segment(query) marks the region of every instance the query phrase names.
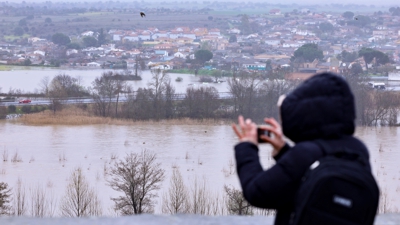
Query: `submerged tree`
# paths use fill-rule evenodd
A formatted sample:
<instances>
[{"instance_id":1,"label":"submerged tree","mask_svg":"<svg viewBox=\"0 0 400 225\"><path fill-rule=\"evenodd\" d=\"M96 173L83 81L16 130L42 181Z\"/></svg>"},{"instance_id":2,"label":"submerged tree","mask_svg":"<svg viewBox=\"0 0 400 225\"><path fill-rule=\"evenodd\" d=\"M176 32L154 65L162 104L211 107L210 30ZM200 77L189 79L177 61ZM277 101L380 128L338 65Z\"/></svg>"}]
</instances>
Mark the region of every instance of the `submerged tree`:
<instances>
[{"instance_id":1,"label":"submerged tree","mask_svg":"<svg viewBox=\"0 0 400 225\"><path fill-rule=\"evenodd\" d=\"M7 183L1 182L0 183L0 216L3 215L9 215L11 212L11 207L9 204L11 200L11 189L9 188Z\"/></svg>"},{"instance_id":2,"label":"submerged tree","mask_svg":"<svg viewBox=\"0 0 400 225\"><path fill-rule=\"evenodd\" d=\"M68 183L65 195L63 197L61 200L60 208L62 216L67 217L79 217L98 216L102 216L102 209L100 201L94 189L89 187L89 184L82 172L82 168L78 168L73 171Z\"/></svg>"},{"instance_id":3,"label":"submerged tree","mask_svg":"<svg viewBox=\"0 0 400 225\"><path fill-rule=\"evenodd\" d=\"M162 212L165 213L171 214L184 213L188 213L190 209L189 194L188 190L183 181L182 175L181 174L178 168L174 168L172 176L170 180L170 186L167 193L164 193L162 200Z\"/></svg>"},{"instance_id":4,"label":"submerged tree","mask_svg":"<svg viewBox=\"0 0 400 225\"><path fill-rule=\"evenodd\" d=\"M156 154L145 150L140 153L134 153L132 152L126 155L123 159L116 162L109 173L111 177L107 184L116 191L122 192L122 195L116 198L112 198L115 204L114 209L122 215L127 215L147 213L153 212L154 203L154 199L158 195L153 191L160 189L160 185L164 178L164 171L161 167L161 164L156 162Z\"/></svg>"},{"instance_id":5,"label":"submerged tree","mask_svg":"<svg viewBox=\"0 0 400 225\"><path fill-rule=\"evenodd\" d=\"M229 214L240 215L253 215L253 211L251 206L245 199L243 195L242 191L239 190L225 185L224 188L225 193L227 197L226 200L226 204Z\"/></svg>"}]
</instances>

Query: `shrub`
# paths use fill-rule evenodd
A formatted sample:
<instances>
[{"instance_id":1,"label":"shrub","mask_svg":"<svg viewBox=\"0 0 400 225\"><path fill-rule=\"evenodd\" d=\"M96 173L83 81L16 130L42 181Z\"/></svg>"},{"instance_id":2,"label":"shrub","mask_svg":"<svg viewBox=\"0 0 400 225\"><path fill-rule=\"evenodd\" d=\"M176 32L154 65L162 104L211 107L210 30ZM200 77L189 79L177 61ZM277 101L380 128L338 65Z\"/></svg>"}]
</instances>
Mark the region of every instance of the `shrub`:
<instances>
[{"instance_id":1,"label":"shrub","mask_svg":"<svg viewBox=\"0 0 400 225\"><path fill-rule=\"evenodd\" d=\"M7 109L4 105L4 107L0 107L0 119L5 119L7 115Z\"/></svg>"},{"instance_id":2,"label":"shrub","mask_svg":"<svg viewBox=\"0 0 400 225\"><path fill-rule=\"evenodd\" d=\"M16 106L14 105L9 105L8 108L8 112L11 113L15 113L16 111Z\"/></svg>"},{"instance_id":3,"label":"shrub","mask_svg":"<svg viewBox=\"0 0 400 225\"><path fill-rule=\"evenodd\" d=\"M22 106L21 111L25 113L30 113L31 111L31 106L27 105L23 105L25 106Z\"/></svg>"}]
</instances>

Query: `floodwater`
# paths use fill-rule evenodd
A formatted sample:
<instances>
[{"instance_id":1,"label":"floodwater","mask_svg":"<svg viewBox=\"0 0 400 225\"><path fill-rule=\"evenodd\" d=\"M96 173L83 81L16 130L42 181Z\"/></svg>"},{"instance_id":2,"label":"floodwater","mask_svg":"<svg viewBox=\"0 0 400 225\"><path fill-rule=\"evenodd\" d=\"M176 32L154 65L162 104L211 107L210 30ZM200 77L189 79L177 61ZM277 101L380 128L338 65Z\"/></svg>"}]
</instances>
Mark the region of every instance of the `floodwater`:
<instances>
[{"instance_id":1,"label":"floodwater","mask_svg":"<svg viewBox=\"0 0 400 225\"><path fill-rule=\"evenodd\" d=\"M57 75L62 74L66 74L81 80L81 84L83 87L87 87L91 86L96 77L100 77L105 72L115 70L105 70L101 69L87 70L75 70L40 68L33 68L29 70L20 70L0 71L0 88L2 88L1 92L5 93L11 89L19 89L25 92L40 92L40 83L43 78L47 76L51 79ZM188 87L214 86L219 92L228 92L228 87L227 82L217 83L200 83L199 81L200 75L186 74L178 74L168 73L171 80L171 84L175 87L177 93L184 93ZM136 90L139 88L146 88L152 77L150 70L146 70L141 73L142 81L127 81ZM174 80L178 77L184 78L181 82L177 82ZM123 72L122 70L117 72Z\"/></svg>"},{"instance_id":2,"label":"floodwater","mask_svg":"<svg viewBox=\"0 0 400 225\"><path fill-rule=\"evenodd\" d=\"M169 181L173 168L178 167L187 186L191 186L195 178L206 179L209 189L215 193L223 194L223 185L240 186L235 172L233 147L237 140L230 126L217 124L213 125L163 125L145 124L130 126L103 125L67 126L28 126L8 121L0 121L0 180L8 183L11 187L15 187L18 179L22 181L28 192L29 188L39 185L45 187L48 193L54 193L59 201L65 192L68 177L75 168L81 167L91 186L95 187L100 196L105 214L112 215L111 210L113 203L109 198L119 196L105 182L109 178L105 172L114 162L113 157L122 158L127 152L134 152L138 153L145 149L155 153L165 172L166 177L159 191L155 211L161 214L161 195L168 191ZM397 164L400 159L400 127L367 127L357 129L356 136L365 142L370 151L373 172L379 183L381 190L386 195L386 207L388 211L397 211L400 207L400 169ZM262 144L260 152L262 165L267 169L274 163L270 156L271 148ZM16 153L22 162L10 162ZM8 151L8 161L4 162L1 157Z\"/></svg>"}]
</instances>

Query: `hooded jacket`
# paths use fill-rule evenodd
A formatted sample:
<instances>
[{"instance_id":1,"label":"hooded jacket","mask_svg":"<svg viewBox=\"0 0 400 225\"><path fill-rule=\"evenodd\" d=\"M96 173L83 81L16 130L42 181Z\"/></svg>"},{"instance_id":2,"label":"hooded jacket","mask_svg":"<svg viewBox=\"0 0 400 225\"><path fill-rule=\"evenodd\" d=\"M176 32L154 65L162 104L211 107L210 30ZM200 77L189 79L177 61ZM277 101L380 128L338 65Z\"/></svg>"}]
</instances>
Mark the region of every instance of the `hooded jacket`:
<instances>
[{"instance_id":1,"label":"hooded jacket","mask_svg":"<svg viewBox=\"0 0 400 225\"><path fill-rule=\"evenodd\" d=\"M245 199L254 206L269 209L277 209L277 214L275 220L275 225L283 225L289 223L290 216L294 208L294 202L297 191L301 183L301 179L311 164L323 156L323 152L314 140L323 139L332 146L345 146L352 151L356 152L369 163L369 155L366 146L360 141L352 136L355 129L355 113L354 98L346 81L338 75L327 73L323 73L314 76L305 81L286 97L281 105L280 111L282 127L284 135L296 144L291 148L287 143L275 158L276 164L264 171L259 160L257 145L247 142L241 142L235 146L235 154L237 165L237 171Z\"/></svg>"}]
</instances>

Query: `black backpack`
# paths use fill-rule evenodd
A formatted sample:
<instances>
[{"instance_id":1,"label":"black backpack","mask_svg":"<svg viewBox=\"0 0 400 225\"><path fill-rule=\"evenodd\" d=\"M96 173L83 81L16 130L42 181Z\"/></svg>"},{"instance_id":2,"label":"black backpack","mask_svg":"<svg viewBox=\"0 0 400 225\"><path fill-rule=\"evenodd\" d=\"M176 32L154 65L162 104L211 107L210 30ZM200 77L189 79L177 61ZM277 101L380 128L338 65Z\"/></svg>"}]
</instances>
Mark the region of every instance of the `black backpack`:
<instances>
[{"instance_id":1,"label":"black backpack","mask_svg":"<svg viewBox=\"0 0 400 225\"><path fill-rule=\"evenodd\" d=\"M379 190L376 181L372 175L367 162L359 155L350 151L344 147L334 149L327 143L321 140L316 141L325 155L314 163L306 173L303 178L296 198L294 211L291 215L290 224L295 225L372 225L377 211L379 199Z\"/></svg>"}]
</instances>

